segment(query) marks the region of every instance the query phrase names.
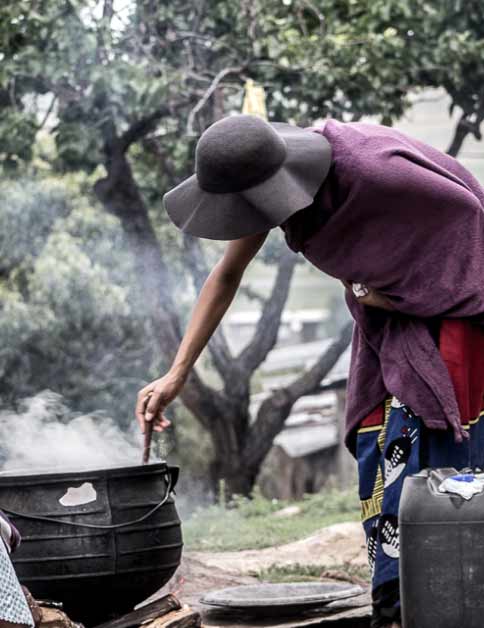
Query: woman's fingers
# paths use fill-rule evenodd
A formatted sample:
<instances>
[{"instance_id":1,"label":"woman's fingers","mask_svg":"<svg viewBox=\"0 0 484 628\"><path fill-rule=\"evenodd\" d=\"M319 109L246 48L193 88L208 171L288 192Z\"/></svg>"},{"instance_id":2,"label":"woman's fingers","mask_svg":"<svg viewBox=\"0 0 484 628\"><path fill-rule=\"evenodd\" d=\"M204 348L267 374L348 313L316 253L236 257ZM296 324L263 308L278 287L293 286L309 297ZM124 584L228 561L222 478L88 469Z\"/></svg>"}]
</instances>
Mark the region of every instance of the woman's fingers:
<instances>
[{"instance_id":1,"label":"woman's fingers","mask_svg":"<svg viewBox=\"0 0 484 628\"><path fill-rule=\"evenodd\" d=\"M155 431L162 431L170 426L171 423L164 414L165 408L174 400L180 389L182 384L181 379L168 376L165 376L152 382L139 391L137 401L135 413L142 433L145 433L146 424L152 421L152 426Z\"/></svg>"},{"instance_id":2,"label":"woman's fingers","mask_svg":"<svg viewBox=\"0 0 484 628\"><path fill-rule=\"evenodd\" d=\"M146 392L145 388L139 393L136 407L136 417L140 426L141 432L145 433L145 421L153 421L153 427L154 431L160 432L166 429L171 425L171 421L164 416L163 413L164 407L162 401L162 392L157 393L153 391Z\"/></svg>"},{"instance_id":3,"label":"woman's fingers","mask_svg":"<svg viewBox=\"0 0 484 628\"><path fill-rule=\"evenodd\" d=\"M171 423L163 413L165 408L165 404L161 404L157 412L155 417L153 418L154 426L154 431L161 432L165 429L169 427Z\"/></svg>"},{"instance_id":4,"label":"woman's fingers","mask_svg":"<svg viewBox=\"0 0 484 628\"><path fill-rule=\"evenodd\" d=\"M166 429L171 425L171 421L168 420L164 415L160 414L154 421L154 431L158 432L162 432Z\"/></svg>"},{"instance_id":5,"label":"woman's fingers","mask_svg":"<svg viewBox=\"0 0 484 628\"><path fill-rule=\"evenodd\" d=\"M158 414L156 419L156 423L162 427L163 429L168 427L171 425L171 421L167 418L163 412L164 408L160 410Z\"/></svg>"},{"instance_id":6,"label":"woman's fingers","mask_svg":"<svg viewBox=\"0 0 484 628\"><path fill-rule=\"evenodd\" d=\"M163 392L158 390L154 390L150 395L145 411L145 420L150 421L154 419L158 413L162 412L163 406L162 408L163 396Z\"/></svg>"},{"instance_id":7,"label":"woman's fingers","mask_svg":"<svg viewBox=\"0 0 484 628\"><path fill-rule=\"evenodd\" d=\"M145 416L146 406L150 397L150 392L143 388L138 394L136 406L135 411L136 418L140 426L141 432L144 433L145 427Z\"/></svg>"}]
</instances>

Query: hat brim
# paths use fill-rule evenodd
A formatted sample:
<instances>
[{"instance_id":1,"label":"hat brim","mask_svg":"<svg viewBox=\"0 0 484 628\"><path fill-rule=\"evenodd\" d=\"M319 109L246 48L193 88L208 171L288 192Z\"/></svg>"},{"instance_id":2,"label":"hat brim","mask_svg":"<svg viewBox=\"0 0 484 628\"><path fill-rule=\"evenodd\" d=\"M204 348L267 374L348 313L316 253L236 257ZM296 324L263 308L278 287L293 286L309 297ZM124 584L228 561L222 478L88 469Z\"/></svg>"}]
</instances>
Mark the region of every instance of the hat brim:
<instances>
[{"instance_id":1,"label":"hat brim","mask_svg":"<svg viewBox=\"0 0 484 628\"><path fill-rule=\"evenodd\" d=\"M257 185L237 193L209 193L200 188L196 175L190 177L164 195L163 202L169 217L176 226L185 232L198 237L219 240L232 240L267 231L282 224L293 214L311 204L319 188L327 176L331 162L331 148L329 142L321 134L283 123L272 123L273 127L286 142L287 150L286 158L280 169L268 179Z\"/></svg>"}]
</instances>

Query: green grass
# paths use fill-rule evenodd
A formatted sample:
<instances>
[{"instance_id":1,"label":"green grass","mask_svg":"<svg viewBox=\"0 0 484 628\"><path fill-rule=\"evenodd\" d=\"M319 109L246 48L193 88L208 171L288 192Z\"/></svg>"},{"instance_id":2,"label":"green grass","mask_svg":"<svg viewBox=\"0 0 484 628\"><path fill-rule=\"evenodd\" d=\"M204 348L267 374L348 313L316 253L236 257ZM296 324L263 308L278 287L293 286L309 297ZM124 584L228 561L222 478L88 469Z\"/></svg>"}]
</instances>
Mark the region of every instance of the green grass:
<instances>
[{"instance_id":1,"label":"green grass","mask_svg":"<svg viewBox=\"0 0 484 628\"><path fill-rule=\"evenodd\" d=\"M262 570L255 574L258 579L262 582L278 583L319 581L325 577L329 577L341 580L346 580L352 582L369 582L370 578L370 574L369 567L356 566L347 564L328 567L324 565L301 565L297 564L289 566L272 566L268 569Z\"/></svg>"},{"instance_id":2,"label":"green grass","mask_svg":"<svg viewBox=\"0 0 484 628\"><path fill-rule=\"evenodd\" d=\"M300 508L300 513L290 516L278 517L273 514L290 504L276 500L268 500L257 494L250 500L237 498L229 507L222 505L215 505L198 511L188 520L184 522L184 539L186 547L191 550L226 551L264 548L286 543L306 537L325 526L346 521L354 521L359 519L359 504L356 491L327 490L319 494L308 496L301 501L290 503Z\"/></svg>"}]
</instances>

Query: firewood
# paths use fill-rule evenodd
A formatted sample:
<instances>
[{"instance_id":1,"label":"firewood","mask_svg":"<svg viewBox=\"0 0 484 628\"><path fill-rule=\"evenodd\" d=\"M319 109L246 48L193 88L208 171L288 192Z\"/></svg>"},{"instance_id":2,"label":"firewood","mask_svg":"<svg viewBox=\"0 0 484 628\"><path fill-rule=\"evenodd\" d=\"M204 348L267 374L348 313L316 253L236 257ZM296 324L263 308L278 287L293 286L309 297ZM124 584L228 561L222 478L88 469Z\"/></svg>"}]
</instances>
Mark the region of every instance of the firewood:
<instances>
[{"instance_id":1,"label":"firewood","mask_svg":"<svg viewBox=\"0 0 484 628\"><path fill-rule=\"evenodd\" d=\"M174 595L170 594L163 597L141 607L117 619L106 622L97 626L96 628L130 628L144 624L169 613L175 610L181 609L181 604Z\"/></svg>"},{"instance_id":2,"label":"firewood","mask_svg":"<svg viewBox=\"0 0 484 628\"><path fill-rule=\"evenodd\" d=\"M199 613L188 607L186 607L180 610L171 612L164 616L156 619L148 624L144 624L142 628L201 628L201 617Z\"/></svg>"},{"instance_id":3,"label":"firewood","mask_svg":"<svg viewBox=\"0 0 484 628\"><path fill-rule=\"evenodd\" d=\"M38 623L39 628L76 628L76 626L65 613L57 609L41 607L41 619L39 625Z\"/></svg>"}]
</instances>

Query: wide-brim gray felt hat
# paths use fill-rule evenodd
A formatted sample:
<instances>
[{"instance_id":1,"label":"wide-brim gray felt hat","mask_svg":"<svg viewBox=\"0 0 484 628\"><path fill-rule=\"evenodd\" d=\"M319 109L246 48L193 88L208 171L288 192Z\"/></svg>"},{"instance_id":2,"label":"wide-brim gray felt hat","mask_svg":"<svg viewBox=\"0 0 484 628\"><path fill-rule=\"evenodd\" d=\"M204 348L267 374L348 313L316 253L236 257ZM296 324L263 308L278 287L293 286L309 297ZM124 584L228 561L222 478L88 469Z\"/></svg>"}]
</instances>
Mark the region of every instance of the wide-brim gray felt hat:
<instances>
[{"instance_id":1,"label":"wide-brim gray felt hat","mask_svg":"<svg viewBox=\"0 0 484 628\"><path fill-rule=\"evenodd\" d=\"M201 136L196 147L195 174L165 194L163 201L169 216L175 225L185 232L199 237L220 240L231 240L266 231L284 223L292 214L310 205L328 173L331 162L331 148L328 141L321 134L284 123L269 123L254 115L237 115L224 118L210 126Z\"/></svg>"}]
</instances>

